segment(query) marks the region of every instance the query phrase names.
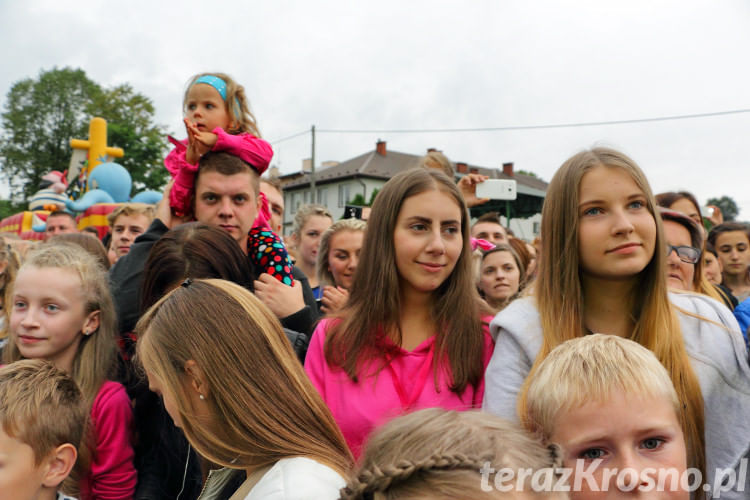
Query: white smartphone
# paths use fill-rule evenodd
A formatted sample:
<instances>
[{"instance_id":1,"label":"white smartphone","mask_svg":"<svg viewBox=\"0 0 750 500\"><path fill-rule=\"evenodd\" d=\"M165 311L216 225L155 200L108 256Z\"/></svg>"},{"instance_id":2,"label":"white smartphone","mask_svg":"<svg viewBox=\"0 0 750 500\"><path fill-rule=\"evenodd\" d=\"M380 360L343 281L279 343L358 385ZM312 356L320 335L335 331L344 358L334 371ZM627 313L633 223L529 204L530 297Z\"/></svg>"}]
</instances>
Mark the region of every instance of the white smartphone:
<instances>
[{"instance_id":1,"label":"white smartphone","mask_svg":"<svg viewBox=\"0 0 750 500\"><path fill-rule=\"evenodd\" d=\"M514 200L517 198L516 185L516 180L498 179L489 179L476 185L476 196L479 198L486 198L498 200Z\"/></svg>"}]
</instances>

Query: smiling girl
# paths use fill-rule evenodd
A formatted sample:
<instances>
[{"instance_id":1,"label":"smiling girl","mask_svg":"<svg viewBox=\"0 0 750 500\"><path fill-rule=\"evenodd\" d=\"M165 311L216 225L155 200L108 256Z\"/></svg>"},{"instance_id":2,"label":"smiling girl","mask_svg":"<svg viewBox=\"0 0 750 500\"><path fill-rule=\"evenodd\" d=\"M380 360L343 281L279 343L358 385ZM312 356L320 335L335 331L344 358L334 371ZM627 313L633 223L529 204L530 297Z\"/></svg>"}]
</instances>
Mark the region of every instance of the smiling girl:
<instances>
[{"instance_id":1,"label":"smiling girl","mask_svg":"<svg viewBox=\"0 0 750 500\"><path fill-rule=\"evenodd\" d=\"M7 364L22 359L44 359L71 375L80 388L89 408L93 426L91 467L80 486L82 499L131 499L135 490L136 478L131 441L133 417L129 399L123 386L111 380L117 365L115 340L116 320L105 271L92 255L71 244L58 243L45 245L29 254L19 271L11 291L10 342L3 352L3 363Z\"/></svg>"},{"instance_id":2,"label":"smiling girl","mask_svg":"<svg viewBox=\"0 0 750 500\"><path fill-rule=\"evenodd\" d=\"M620 336L634 340L653 352L670 374L682 406L679 417L688 447L688 465L713 472L717 466L734 468L747 453L750 440L750 371L737 323L726 308L706 296L688 293L676 295L667 293L667 243L651 190L641 169L621 152L605 148L597 148L574 155L559 168L549 186L542 214L542 249L540 266L533 297L518 299L497 315L490 327L498 342L486 374L485 410L507 418L517 418L517 412L525 414L526 400L516 401L524 380L554 348L567 340L596 332Z\"/></svg>"},{"instance_id":3,"label":"smiling girl","mask_svg":"<svg viewBox=\"0 0 750 500\"><path fill-rule=\"evenodd\" d=\"M376 199L366 233L359 264L347 305L332 318L323 320L316 329L306 358L305 369L332 412L355 456L359 454L363 442L374 428L396 416L421 408L432 407L460 410L478 407L484 391L483 372L492 350L492 341L481 320L481 301L476 292L471 268L467 207L454 183L440 171L414 168L400 173L387 182Z\"/></svg>"}]
</instances>

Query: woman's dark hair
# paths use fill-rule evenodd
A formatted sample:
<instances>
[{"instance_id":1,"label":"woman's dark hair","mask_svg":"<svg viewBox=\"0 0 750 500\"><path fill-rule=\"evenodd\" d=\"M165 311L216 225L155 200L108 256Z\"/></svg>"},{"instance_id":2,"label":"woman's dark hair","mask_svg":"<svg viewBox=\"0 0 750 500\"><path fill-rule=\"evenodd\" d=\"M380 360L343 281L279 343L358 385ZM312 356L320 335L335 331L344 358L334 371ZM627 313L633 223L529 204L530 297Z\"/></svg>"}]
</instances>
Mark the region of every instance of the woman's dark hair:
<instances>
[{"instance_id":1,"label":"woman's dark hair","mask_svg":"<svg viewBox=\"0 0 750 500\"><path fill-rule=\"evenodd\" d=\"M195 222L179 226L163 235L151 250L144 269L141 293L141 310L145 311L159 299L186 278L199 279L217 278L233 282L253 292L254 271L249 260L235 240L226 232L219 228L201 223Z\"/></svg>"},{"instance_id":2,"label":"woman's dark hair","mask_svg":"<svg viewBox=\"0 0 750 500\"><path fill-rule=\"evenodd\" d=\"M750 226L744 223L729 221L713 227L708 236L708 240L712 245L716 246L716 241L719 235L726 232L741 231L745 233L746 237L750 240Z\"/></svg>"},{"instance_id":3,"label":"woman's dark hair","mask_svg":"<svg viewBox=\"0 0 750 500\"><path fill-rule=\"evenodd\" d=\"M698 214L702 217L700 205L695 197L692 193L685 191L680 191L678 192L668 192L660 193L655 195L656 201L659 206L669 209L673 204L682 199L686 199L693 204Z\"/></svg>"},{"instance_id":4,"label":"woman's dark hair","mask_svg":"<svg viewBox=\"0 0 750 500\"><path fill-rule=\"evenodd\" d=\"M523 282L526 277L525 275L533 258L534 258L529 251L524 241L514 237L509 237L507 245L511 247L515 253L514 257L517 257L522 266L518 267L523 271L521 276Z\"/></svg>"},{"instance_id":5,"label":"woman's dark hair","mask_svg":"<svg viewBox=\"0 0 750 500\"><path fill-rule=\"evenodd\" d=\"M714 257L718 259L718 254L714 246L710 241L706 241L705 244L704 248L705 252L709 252L714 255Z\"/></svg>"}]
</instances>

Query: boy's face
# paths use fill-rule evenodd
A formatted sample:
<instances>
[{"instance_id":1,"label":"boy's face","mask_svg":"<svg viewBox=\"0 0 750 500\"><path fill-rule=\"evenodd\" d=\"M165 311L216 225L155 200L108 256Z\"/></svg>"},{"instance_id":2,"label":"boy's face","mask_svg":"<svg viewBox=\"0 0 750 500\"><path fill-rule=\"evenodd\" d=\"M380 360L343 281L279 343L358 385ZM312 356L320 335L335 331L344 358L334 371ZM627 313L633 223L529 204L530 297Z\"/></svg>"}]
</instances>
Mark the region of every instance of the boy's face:
<instances>
[{"instance_id":1,"label":"boy's face","mask_svg":"<svg viewBox=\"0 0 750 500\"><path fill-rule=\"evenodd\" d=\"M682 431L673 405L667 398L648 396L642 397L618 391L608 402L589 402L580 407L561 412L556 419L555 429L549 441L563 447L564 466L574 470L571 480L571 499L577 500L630 498L634 497L665 500L688 500L689 493L680 489L680 481L687 467L686 448ZM594 491L593 485L580 474L580 488L576 488L576 466L581 471L594 471L588 476L600 491ZM658 489L660 474L664 474L663 487ZM602 462L594 469L592 463L598 458ZM636 473L621 472L625 469L633 469ZM676 489L671 491L673 475Z\"/></svg>"},{"instance_id":2,"label":"boy's face","mask_svg":"<svg viewBox=\"0 0 750 500\"><path fill-rule=\"evenodd\" d=\"M38 498L43 488L45 480L45 464L44 460L38 467L35 463L35 458L33 450L30 446L17 439L8 436L0 425L0 500L30 500Z\"/></svg>"},{"instance_id":3,"label":"boy's face","mask_svg":"<svg viewBox=\"0 0 750 500\"><path fill-rule=\"evenodd\" d=\"M135 213L129 215L119 215L112 225L112 239L110 247L114 252L117 259L128 253L135 239L146 231L150 223L149 217L143 214Z\"/></svg>"}]
</instances>

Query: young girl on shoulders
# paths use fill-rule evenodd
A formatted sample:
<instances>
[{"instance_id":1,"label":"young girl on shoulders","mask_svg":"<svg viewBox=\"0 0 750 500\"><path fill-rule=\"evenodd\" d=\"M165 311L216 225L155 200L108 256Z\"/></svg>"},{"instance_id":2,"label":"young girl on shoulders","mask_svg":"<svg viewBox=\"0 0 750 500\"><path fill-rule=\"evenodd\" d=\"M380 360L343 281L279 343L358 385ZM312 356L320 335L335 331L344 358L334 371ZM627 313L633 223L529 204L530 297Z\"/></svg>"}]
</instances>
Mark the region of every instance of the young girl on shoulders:
<instances>
[{"instance_id":1,"label":"young girl on shoulders","mask_svg":"<svg viewBox=\"0 0 750 500\"><path fill-rule=\"evenodd\" d=\"M467 208L454 183L440 171L414 168L397 174L381 190L372 209L358 267L346 306L330 319L323 320L316 329L306 358L305 369L331 410L355 456L359 454L363 442L374 428L400 414L427 407L463 410L479 406L484 391L483 372L491 354L493 343L482 321L482 302L476 291L472 273Z\"/></svg>"},{"instance_id":2,"label":"young girl on shoulders","mask_svg":"<svg viewBox=\"0 0 750 500\"><path fill-rule=\"evenodd\" d=\"M524 415L525 400L516 401L522 384L554 348L567 340L593 333L605 333L632 339L652 351L670 374L682 407L679 417L687 445L689 466L708 470L710 483L717 467L735 468L747 453L750 440L750 371L746 352L737 325L729 310L709 297L693 293L667 294L667 267L668 247L652 191L642 170L626 155L603 147L575 154L560 167L550 183L543 208L541 261L533 296L516 300L496 316L490 327L498 342L486 373L487 388L483 408L497 415L517 419L516 408Z\"/></svg>"},{"instance_id":3,"label":"young girl on shoulders","mask_svg":"<svg viewBox=\"0 0 750 500\"><path fill-rule=\"evenodd\" d=\"M90 471L80 484L82 499L132 499L136 484L136 473L133 463L134 454L131 442L132 410L124 386L111 380L116 369L116 320L105 271L93 256L70 244L59 243L40 247L29 254L20 269L11 290L10 342L3 352L3 364L23 359L44 359L71 375L79 386L89 408L93 428Z\"/></svg>"},{"instance_id":4,"label":"young girl on shoulders","mask_svg":"<svg viewBox=\"0 0 750 500\"><path fill-rule=\"evenodd\" d=\"M206 203L216 205L220 192L210 192L211 199L198 200L196 180L199 176L199 166L203 173L201 158L209 152L222 152L237 157L252 169L254 197L237 201L238 195L232 201L245 206L253 213L247 222L243 214L247 209L235 210L236 220L227 213L221 212L213 223L234 234L256 268L291 286L293 281L290 261L286 250L279 236L272 232L268 224L270 210L264 194L259 191L259 178L269 166L273 153L270 144L261 138L255 118L251 112L242 86L225 73L204 73L193 76L187 87L183 103L184 121L188 138L182 141L169 138L175 147L165 159L165 165L175 180L169 190L169 205L171 212L179 218L191 216L202 222L212 222L205 219L211 215L199 211ZM227 165L218 169L219 173L227 177L242 171ZM237 186L237 182L227 184L225 177L220 177L222 184L210 187L229 191ZM156 214L171 221L162 220L170 229L174 224L171 218Z\"/></svg>"},{"instance_id":5,"label":"young girl on shoulders","mask_svg":"<svg viewBox=\"0 0 750 500\"><path fill-rule=\"evenodd\" d=\"M184 122L188 136L186 140L180 141L170 138L175 147L165 159L165 165L175 179L175 183L170 193L170 205L178 215L190 214L190 197L192 191L200 157L210 151L224 151L239 157L250 165L257 171L259 176L267 169L273 154L270 144L261 138L255 118L250 110L243 87L235 82L230 76L223 73L202 73L192 77L186 89L183 102Z\"/></svg>"}]
</instances>

